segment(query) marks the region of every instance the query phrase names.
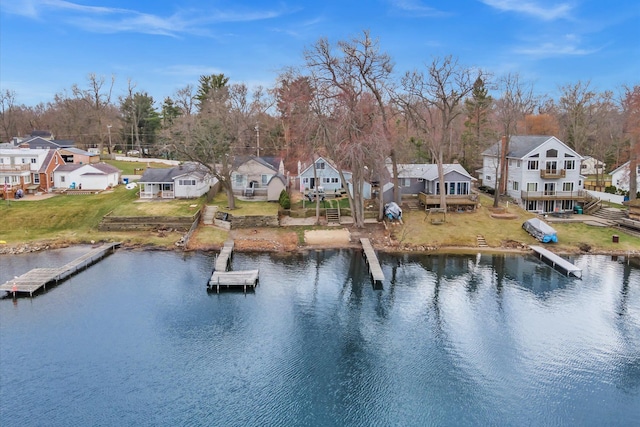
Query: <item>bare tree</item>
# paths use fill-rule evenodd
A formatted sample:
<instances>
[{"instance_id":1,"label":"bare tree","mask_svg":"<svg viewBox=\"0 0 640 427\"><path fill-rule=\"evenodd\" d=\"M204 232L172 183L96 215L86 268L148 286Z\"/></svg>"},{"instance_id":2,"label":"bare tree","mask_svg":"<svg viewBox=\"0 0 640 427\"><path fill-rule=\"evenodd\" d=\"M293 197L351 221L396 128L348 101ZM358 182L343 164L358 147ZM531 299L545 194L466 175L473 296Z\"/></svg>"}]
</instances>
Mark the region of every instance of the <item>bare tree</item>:
<instances>
[{"instance_id":1,"label":"bare tree","mask_svg":"<svg viewBox=\"0 0 640 427\"><path fill-rule=\"evenodd\" d=\"M17 136L16 118L15 115L17 107L16 104L16 92L12 90L7 89L0 93L0 115L2 122L2 130L3 134L0 141L9 141L13 136Z\"/></svg>"},{"instance_id":2,"label":"bare tree","mask_svg":"<svg viewBox=\"0 0 640 427\"><path fill-rule=\"evenodd\" d=\"M579 153L584 154L592 154L588 146L589 141L593 139L595 132L593 116L597 109L598 99L598 94L590 88L590 81L579 81L575 84L568 84L561 87L561 96L559 100L560 120L563 127L563 141Z\"/></svg>"},{"instance_id":3,"label":"bare tree","mask_svg":"<svg viewBox=\"0 0 640 427\"><path fill-rule=\"evenodd\" d=\"M106 127L107 123L104 122L105 114L108 109L111 105L111 100L113 88L115 81L115 76L112 75L109 83L104 76L98 76L94 73L90 73L87 78L88 82L88 89L82 89L77 85L72 85L72 92L75 97L84 101L90 109L94 132L98 135L98 146L102 154L106 133ZM111 153L111 147L109 147L109 153Z\"/></svg>"},{"instance_id":4,"label":"bare tree","mask_svg":"<svg viewBox=\"0 0 640 427\"><path fill-rule=\"evenodd\" d=\"M627 86L623 88L624 94L622 103L625 122L625 133L629 139L630 148L629 153L629 196L630 200L636 200L638 191L637 184L638 161L640 156L640 99L640 85L636 85L632 87Z\"/></svg>"},{"instance_id":5,"label":"bare tree","mask_svg":"<svg viewBox=\"0 0 640 427\"><path fill-rule=\"evenodd\" d=\"M475 82L484 75L481 70L474 69L460 65L455 57L448 56L444 58L435 58L427 67L426 73L418 70L407 73L401 81L407 96L400 98L402 104L418 132L418 136L424 139L433 159L437 164L439 179L440 207L446 211L446 196L447 190L444 184L444 151L450 144L453 121L464 112L461 105L465 98L472 92Z\"/></svg>"},{"instance_id":6,"label":"bare tree","mask_svg":"<svg viewBox=\"0 0 640 427\"><path fill-rule=\"evenodd\" d=\"M522 82L518 74L507 74L498 80L498 87L501 93L500 98L496 101L495 108L495 118L503 135L503 143L499 145L499 173L497 179L499 178L499 183L495 190L493 207L498 207L500 195L506 193L507 169L507 164L506 157L509 151L510 136L518 134L518 125L520 121L523 121L527 114L532 114L538 102L537 98L533 93L533 85L528 83Z\"/></svg>"}]
</instances>

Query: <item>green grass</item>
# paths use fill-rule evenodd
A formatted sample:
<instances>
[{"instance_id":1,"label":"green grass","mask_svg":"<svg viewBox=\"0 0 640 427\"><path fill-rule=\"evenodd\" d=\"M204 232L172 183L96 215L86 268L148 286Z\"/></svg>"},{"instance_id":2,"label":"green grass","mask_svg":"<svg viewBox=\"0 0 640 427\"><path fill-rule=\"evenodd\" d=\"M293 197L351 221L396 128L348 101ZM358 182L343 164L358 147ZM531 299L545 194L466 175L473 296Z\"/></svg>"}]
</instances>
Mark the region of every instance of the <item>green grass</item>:
<instances>
[{"instance_id":1,"label":"green grass","mask_svg":"<svg viewBox=\"0 0 640 427\"><path fill-rule=\"evenodd\" d=\"M139 171L137 172L133 169L140 168L144 170L147 169L147 165L148 163L150 168L168 168L172 166L161 163L155 163L133 162L122 161L110 160L104 160L104 162L113 166L121 170L123 175L128 175L141 174Z\"/></svg>"},{"instance_id":2,"label":"green grass","mask_svg":"<svg viewBox=\"0 0 640 427\"><path fill-rule=\"evenodd\" d=\"M246 201L235 198L235 209L232 210L228 209L228 202L226 192L220 191L211 202L207 203L210 205L217 205L220 211L228 213L234 216L270 216L277 215L279 210L279 205L277 202L257 201Z\"/></svg>"},{"instance_id":3,"label":"green grass","mask_svg":"<svg viewBox=\"0 0 640 427\"><path fill-rule=\"evenodd\" d=\"M37 241L55 240L61 242L87 242L91 240L122 240L140 243L148 243L168 241L176 236L160 236L148 232L104 233L96 230L104 215L110 212L118 216L192 216L204 201L204 197L197 200L183 200L140 202L136 190L127 190L122 186L118 186L111 192L88 195L59 195L39 201L0 201L0 239L12 244L27 243ZM189 207L195 204L196 208Z\"/></svg>"},{"instance_id":4,"label":"green grass","mask_svg":"<svg viewBox=\"0 0 640 427\"><path fill-rule=\"evenodd\" d=\"M349 208L349 201L347 197L340 198L325 198L325 200L320 202L320 209L329 208L338 208L336 207L345 208ZM292 210L315 209L316 207L316 202L311 202L306 198L298 202L292 204L291 207Z\"/></svg>"}]
</instances>

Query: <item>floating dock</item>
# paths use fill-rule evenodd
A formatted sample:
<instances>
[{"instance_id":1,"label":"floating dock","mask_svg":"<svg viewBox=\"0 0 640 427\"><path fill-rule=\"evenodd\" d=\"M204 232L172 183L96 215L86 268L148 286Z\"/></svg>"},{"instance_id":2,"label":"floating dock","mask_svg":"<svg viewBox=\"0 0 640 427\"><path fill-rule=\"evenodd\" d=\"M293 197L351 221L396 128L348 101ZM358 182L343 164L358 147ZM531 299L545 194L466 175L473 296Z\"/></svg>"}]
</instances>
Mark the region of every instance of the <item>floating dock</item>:
<instances>
[{"instance_id":1,"label":"floating dock","mask_svg":"<svg viewBox=\"0 0 640 427\"><path fill-rule=\"evenodd\" d=\"M110 243L94 248L89 252L59 268L35 268L24 274L8 281L4 284L0 286L0 291L5 291L15 296L27 293L31 296L36 292L42 288L46 289L47 285L52 283L56 284L66 279L77 272L93 264L104 257L122 243Z\"/></svg>"},{"instance_id":2,"label":"floating dock","mask_svg":"<svg viewBox=\"0 0 640 427\"><path fill-rule=\"evenodd\" d=\"M380 265L376 254L368 238L360 238L366 260L374 283L384 281L384 274Z\"/></svg>"},{"instance_id":3,"label":"floating dock","mask_svg":"<svg viewBox=\"0 0 640 427\"><path fill-rule=\"evenodd\" d=\"M234 271L224 271L222 272L214 271L207 287L210 290L214 290L219 293L221 287L226 289L242 287L244 292L246 292L247 288L254 289L258 285L259 270Z\"/></svg>"},{"instance_id":4,"label":"floating dock","mask_svg":"<svg viewBox=\"0 0 640 427\"><path fill-rule=\"evenodd\" d=\"M574 265L568 261L560 257L554 253L540 246L534 245L530 245L529 247L538 254L540 259L544 258L551 263L553 268L558 269L565 271L567 276L572 275L575 277L582 278L582 269Z\"/></svg>"},{"instance_id":5,"label":"floating dock","mask_svg":"<svg viewBox=\"0 0 640 427\"><path fill-rule=\"evenodd\" d=\"M227 271L230 265L230 261L231 259L234 247L234 240L229 240L224 243L224 245L216 259L215 264L215 271Z\"/></svg>"},{"instance_id":6,"label":"floating dock","mask_svg":"<svg viewBox=\"0 0 640 427\"><path fill-rule=\"evenodd\" d=\"M215 261L214 271L207 285L207 290L211 291L215 290L219 293L221 287L225 289L237 289L241 287L245 293L248 288L255 290L259 280L259 270L231 271L227 271L230 266L230 260L232 257L234 245L234 241L230 240L225 242L223 247L220 252Z\"/></svg>"}]
</instances>

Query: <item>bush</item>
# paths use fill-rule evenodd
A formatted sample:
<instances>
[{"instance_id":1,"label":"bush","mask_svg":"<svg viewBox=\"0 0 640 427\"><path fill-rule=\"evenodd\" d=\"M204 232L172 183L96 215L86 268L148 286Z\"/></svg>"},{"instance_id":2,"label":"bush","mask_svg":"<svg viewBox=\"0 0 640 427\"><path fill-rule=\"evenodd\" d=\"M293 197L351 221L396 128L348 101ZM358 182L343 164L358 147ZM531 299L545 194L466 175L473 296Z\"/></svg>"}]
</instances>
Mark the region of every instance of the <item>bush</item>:
<instances>
[{"instance_id":1,"label":"bush","mask_svg":"<svg viewBox=\"0 0 640 427\"><path fill-rule=\"evenodd\" d=\"M280 206L284 209L290 209L291 207L291 203L290 198L286 190L282 190L279 197L279 202Z\"/></svg>"},{"instance_id":2,"label":"bush","mask_svg":"<svg viewBox=\"0 0 640 427\"><path fill-rule=\"evenodd\" d=\"M618 193L617 192L617 188L614 186L607 186L605 189L605 193L614 194Z\"/></svg>"}]
</instances>

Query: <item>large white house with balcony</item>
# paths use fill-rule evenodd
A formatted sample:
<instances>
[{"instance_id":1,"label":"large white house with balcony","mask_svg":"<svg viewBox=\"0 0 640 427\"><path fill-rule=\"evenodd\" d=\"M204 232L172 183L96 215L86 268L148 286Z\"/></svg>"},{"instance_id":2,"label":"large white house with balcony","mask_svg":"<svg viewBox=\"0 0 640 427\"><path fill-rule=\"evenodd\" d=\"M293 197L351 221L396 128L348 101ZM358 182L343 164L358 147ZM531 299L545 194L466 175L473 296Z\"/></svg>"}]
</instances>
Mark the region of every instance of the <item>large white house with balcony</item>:
<instances>
[{"instance_id":1,"label":"large white house with balcony","mask_svg":"<svg viewBox=\"0 0 640 427\"><path fill-rule=\"evenodd\" d=\"M23 190L24 192L49 191L53 188L54 183L53 178L53 171L60 165L64 164L64 161L60 154L57 150L43 149L15 148L0 149L0 185L2 188L3 197L11 197L19 190Z\"/></svg>"},{"instance_id":2,"label":"large white house with balcony","mask_svg":"<svg viewBox=\"0 0 640 427\"><path fill-rule=\"evenodd\" d=\"M508 149L504 156L506 167L506 187L502 191L514 199L526 210L541 213L570 210L576 205L582 204L590 198L583 188L584 177L581 173L581 163L583 157L554 136L511 136ZM482 185L495 188L500 181L500 160L504 150L503 142L499 142L483 152Z\"/></svg>"}]
</instances>

